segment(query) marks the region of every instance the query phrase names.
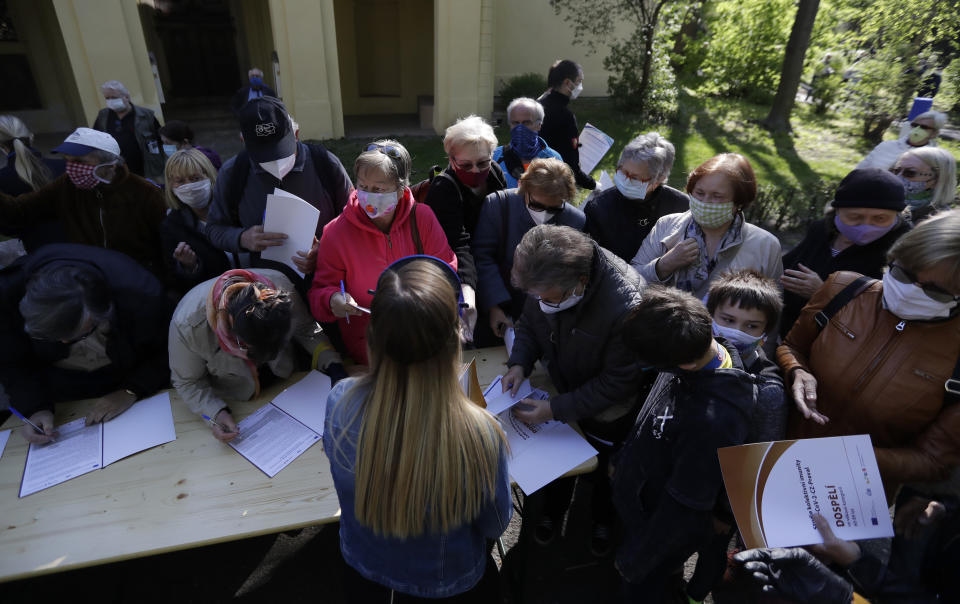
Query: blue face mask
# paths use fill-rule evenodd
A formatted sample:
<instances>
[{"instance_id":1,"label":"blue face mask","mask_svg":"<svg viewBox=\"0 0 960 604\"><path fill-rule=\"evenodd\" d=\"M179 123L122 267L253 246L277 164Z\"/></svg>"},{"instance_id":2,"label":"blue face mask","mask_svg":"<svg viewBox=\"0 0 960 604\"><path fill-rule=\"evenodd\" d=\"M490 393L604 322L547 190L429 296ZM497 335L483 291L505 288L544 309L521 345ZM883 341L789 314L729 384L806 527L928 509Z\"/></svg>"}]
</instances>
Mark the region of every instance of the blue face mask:
<instances>
[{"instance_id":1,"label":"blue face mask","mask_svg":"<svg viewBox=\"0 0 960 604\"><path fill-rule=\"evenodd\" d=\"M742 356L751 354L764 343L766 338L765 334L758 337L754 336L733 328L719 325L714 320L713 325L713 335L722 337L735 346Z\"/></svg>"},{"instance_id":2,"label":"blue face mask","mask_svg":"<svg viewBox=\"0 0 960 604\"><path fill-rule=\"evenodd\" d=\"M539 134L522 124L518 124L511 129L511 136L510 145L521 159L530 159L534 158L539 150Z\"/></svg>"},{"instance_id":3,"label":"blue face mask","mask_svg":"<svg viewBox=\"0 0 960 604\"><path fill-rule=\"evenodd\" d=\"M172 156L177 150L177 145L169 145L165 144L161 147L163 147L164 154L168 157Z\"/></svg>"},{"instance_id":4,"label":"blue face mask","mask_svg":"<svg viewBox=\"0 0 960 604\"><path fill-rule=\"evenodd\" d=\"M249 78L250 84L252 88L258 89L263 87L264 83L262 78L258 76L253 77Z\"/></svg>"}]
</instances>

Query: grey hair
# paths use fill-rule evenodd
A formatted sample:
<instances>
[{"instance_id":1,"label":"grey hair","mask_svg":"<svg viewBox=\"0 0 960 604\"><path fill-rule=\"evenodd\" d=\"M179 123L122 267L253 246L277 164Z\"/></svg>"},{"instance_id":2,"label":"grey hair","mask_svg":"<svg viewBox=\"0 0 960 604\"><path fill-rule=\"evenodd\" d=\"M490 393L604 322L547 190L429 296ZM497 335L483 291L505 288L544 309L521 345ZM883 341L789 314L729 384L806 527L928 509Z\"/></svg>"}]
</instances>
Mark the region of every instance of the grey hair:
<instances>
[{"instance_id":1,"label":"grey hair","mask_svg":"<svg viewBox=\"0 0 960 604\"><path fill-rule=\"evenodd\" d=\"M99 323L109 318L112 308L108 287L102 275L90 268L78 266L61 265L41 269L29 279L24 296L19 303L19 310L24 322L24 329L32 337L50 340L63 340L71 338L88 317Z\"/></svg>"},{"instance_id":2,"label":"grey hair","mask_svg":"<svg viewBox=\"0 0 960 604\"><path fill-rule=\"evenodd\" d=\"M265 74L264 73L261 68L255 67L251 67L248 71L248 78L256 72L260 74L261 76Z\"/></svg>"},{"instance_id":3,"label":"grey hair","mask_svg":"<svg viewBox=\"0 0 960 604\"><path fill-rule=\"evenodd\" d=\"M358 176L361 170L373 169L395 180L399 187L409 186L409 177L412 165L412 159L407 149L397 141L392 139L380 139L371 142L368 147L372 145L384 148L391 147L400 157L391 157L387 152L376 149L365 151L358 156L354 165L354 174Z\"/></svg>"},{"instance_id":4,"label":"grey hair","mask_svg":"<svg viewBox=\"0 0 960 604\"><path fill-rule=\"evenodd\" d=\"M941 209L949 207L957 196L957 182L956 161L952 153L943 148L924 146L912 149L902 154L897 162L898 166L901 159L906 156L913 156L918 158L933 170L937 176L937 181L932 193L932 204L937 208Z\"/></svg>"},{"instance_id":5,"label":"grey hair","mask_svg":"<svg viewBox=\"0 0 960 604\"><path fill-rule=\"evenodd\" d=\"M510 102L507 108L506 113L509 122L512 111L518 107L525 107L533 111L536 117L535 122L542 123L545 115L545 111L542 105L534 99L527 97L518 97Z\"/></svg>"},{"instance_id":6,"label":"grey hair","mask_svg":"<svg viewBox=\"0 0 960 604\"><path fill-rule=\"evenodd\" d=\"M101 85L101 92L108 90L113 90L121 93L123 96L130 97L130 93L124 85L124 84L119 81L115 80L110 80Z\"/></svg>"},{"instance_id":7,"label":"grey hair","mask_svg":"<svg viewBox=\"0 0 960 604\"><path fill-rule=\"evenodd\" d=\"M930 119L934 122L934 126L938 131L946 125L947 119L947 114L934 110L930 110L916 116L913 120L922 119Z\"/></svg>"},{"instance_id":8,"label":"grey hair","mask_svg":"<svg viewBox=\"0 0 960 604\"><path fill-rule=\"evenodd\" d=\"M549 225L539 225L528 231L517 246L515 250L511 279L514 286L525 291L541 291L553 287L558 287L564 291L571 290L578 285L583 277L589 277L593 260L594 244L588 236L577 230L567 226Z\"/></svg>"},{"instance_id":9,"label":"grey hair","mask_svg":"<svg viewBox=\"0 0 960 604\"><path fill-rule=\"evenodd\" d=\"M474 144L478 149L484 149L487 154L492 154L497 145L497 139L492 127L480 117L475 115L471 115L464 118L458 119L456 123L448 127L445 132L443 143L445 153L450 156L455 149Z\"/></svg>"},{"instance_id":10,"label":"grey hair","mask_svg":"<svg viewBox=\"0 0 960 604\"><path fill-rule=\"evenodd\" d=\"M916 273L945 263L953 288L960 289L960 210L955 209L940 213L923 221L896 241L888 251L888 259L896 262L909 272Z\"/></svg>"},{"instance_id":11,"label":"grey hair","mask_svg":"<svg viewBox=\"0 0 960 604\"><path fill-rule=\"evenodd\" d=\"M656 132L652 132L635 137L625 146L618 161L618 167L622 165L625 161L638 162L646 165L653 176L655 182L665 181L672 169L675 157L675 149L673 144Z\"/></svg>"}]
</instances>

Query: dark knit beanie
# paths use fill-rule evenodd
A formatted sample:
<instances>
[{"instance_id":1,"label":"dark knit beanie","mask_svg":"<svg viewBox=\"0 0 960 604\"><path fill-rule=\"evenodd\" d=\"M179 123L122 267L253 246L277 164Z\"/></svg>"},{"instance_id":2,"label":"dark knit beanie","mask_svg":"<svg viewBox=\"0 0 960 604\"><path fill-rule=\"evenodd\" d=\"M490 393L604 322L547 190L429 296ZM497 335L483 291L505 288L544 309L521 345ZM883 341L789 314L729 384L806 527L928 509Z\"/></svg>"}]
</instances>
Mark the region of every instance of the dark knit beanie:
<instances>
[{"instance_id":1,"label":"dark knit beanie","mask_svg":"<svg viewBox=\"0 0 960 604\"><path fill-rule=\"evenodd\" d=\"M899 178L886 170L878 169L855 169L840 182L831 205L835 208L848 207L858 207L902 211L905 206L905 195L903 185Z\"/></svg>"}]
</instances>

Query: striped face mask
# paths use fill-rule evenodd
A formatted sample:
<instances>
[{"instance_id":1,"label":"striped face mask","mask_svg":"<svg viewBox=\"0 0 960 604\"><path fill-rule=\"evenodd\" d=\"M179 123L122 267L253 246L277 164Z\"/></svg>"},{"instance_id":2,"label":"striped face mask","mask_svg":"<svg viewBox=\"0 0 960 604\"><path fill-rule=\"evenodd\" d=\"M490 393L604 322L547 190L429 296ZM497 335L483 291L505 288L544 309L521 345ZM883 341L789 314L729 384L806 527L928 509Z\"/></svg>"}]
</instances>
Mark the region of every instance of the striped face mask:
<instances>
[{"instance_id":1,"label":"striped face mask","mask_svg":"<svg viewBox=\"0 0 960 604\"><path fill-rule=\"evenodd\" d=\"M689 205L691 214L695 222L704 228L717 228L733 220L735 209L733 202L707 203L701 201L690 195L689 197L690 201Z\"/></svg>"}]
</instances>

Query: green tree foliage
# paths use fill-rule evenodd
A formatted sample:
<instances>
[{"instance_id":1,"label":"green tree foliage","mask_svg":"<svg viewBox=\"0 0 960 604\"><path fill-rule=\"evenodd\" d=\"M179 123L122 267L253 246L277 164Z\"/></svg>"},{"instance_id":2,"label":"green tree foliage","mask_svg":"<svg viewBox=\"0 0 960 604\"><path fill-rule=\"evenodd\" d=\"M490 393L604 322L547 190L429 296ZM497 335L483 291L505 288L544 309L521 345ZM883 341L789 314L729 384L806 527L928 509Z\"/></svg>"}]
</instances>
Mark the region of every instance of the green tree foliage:
<instances>
[{"instance_id":1,"label":"green tree foliage","mask_svg":"<svg viewBox=\"0 0 960 604\"><path fill-rule=\"evenodd\" d=\"M536 99L547 90L547 83L546 76L541 73L530 72L508 78L501 86L499 92L499 97L498 108L504 110L511 101L516 98L525 97Z\"/></svg>"}]
</instances>

